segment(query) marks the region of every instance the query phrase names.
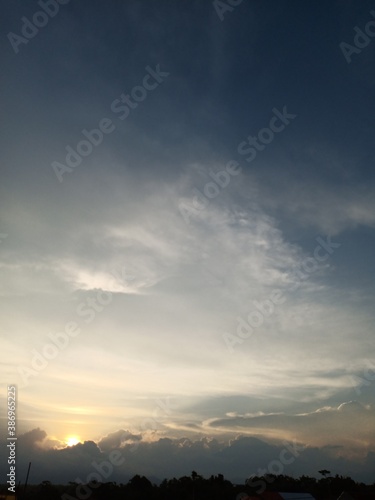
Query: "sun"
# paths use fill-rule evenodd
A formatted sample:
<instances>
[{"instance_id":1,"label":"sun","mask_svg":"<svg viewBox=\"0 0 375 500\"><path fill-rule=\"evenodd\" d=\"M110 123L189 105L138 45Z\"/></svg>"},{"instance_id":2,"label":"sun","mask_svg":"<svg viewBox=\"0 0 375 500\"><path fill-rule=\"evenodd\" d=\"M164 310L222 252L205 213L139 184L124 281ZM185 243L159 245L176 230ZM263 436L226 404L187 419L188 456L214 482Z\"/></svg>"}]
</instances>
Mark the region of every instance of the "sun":
<instances>
[{"instance_id":1,"label":"sun","mask_svg":"<svg viewBox=\"0 0 375 500\"><path fill-rule=\"evenodd\" d=\"M78 437L76 436L70 436L66 438L65 442L69 447L77 445L80 441Z\"/></svg>"}]
</instances>

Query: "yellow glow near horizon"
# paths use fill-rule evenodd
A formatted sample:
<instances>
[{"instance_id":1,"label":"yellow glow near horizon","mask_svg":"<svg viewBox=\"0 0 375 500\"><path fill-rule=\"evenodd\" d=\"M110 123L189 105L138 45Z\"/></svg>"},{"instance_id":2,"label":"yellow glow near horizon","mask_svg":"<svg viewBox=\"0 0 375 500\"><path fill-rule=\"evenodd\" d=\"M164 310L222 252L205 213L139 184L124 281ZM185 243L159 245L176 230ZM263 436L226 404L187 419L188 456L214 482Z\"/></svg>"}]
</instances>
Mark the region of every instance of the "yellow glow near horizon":
<instances>
[{"instance_id":1,"label":"yellow glow near horizon","mask_svg":"<svg viewBox=\"0 0 375 500\"><path fill-rule=\"evenodd\" d=\"M76 436L70 436L66 438L65 443L66 441L67 446L74 446L80 442L80 439Z\"/></svg>"}]
</instances>

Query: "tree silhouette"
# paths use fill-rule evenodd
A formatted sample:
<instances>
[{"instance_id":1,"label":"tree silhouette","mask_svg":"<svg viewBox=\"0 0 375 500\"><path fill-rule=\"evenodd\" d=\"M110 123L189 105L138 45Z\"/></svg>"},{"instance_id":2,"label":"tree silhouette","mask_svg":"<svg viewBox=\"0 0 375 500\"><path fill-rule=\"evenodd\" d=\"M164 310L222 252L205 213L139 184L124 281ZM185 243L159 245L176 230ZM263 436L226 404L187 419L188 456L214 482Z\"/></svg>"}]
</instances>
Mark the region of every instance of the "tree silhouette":
<instances>
[{"instance_id":1,"label":"tree silhouette","mask_svg":"<svg viewBox=\"0 0 375 500\"><path fill-rule=\"evenodd\" d=\"M179 478L164 479L159 486L153 485L146 476L136 475L129 480L127 484L118 484L114 482L96 483L90 495L86 500L216 500L233 500L237 498L255 497L259 498L256 485L242 484L233 485L230 481L226 480L222 474L212 475L206 479L193 470L190 475L186 475ZM264 481L268 490L275 491L301 493L309 493L316 499L338 498L341 492L346 491L354 497L369 500L375 499L375 485L366 485L362 483L358 483L349 477L337 476L325 477L330 474L329 470L323 469L318 472L323 476L320 480L307 476L301 476L299 479L284 475L272 475L272 483L267 483L264 476L255 479ZM27 492L23 492L18 496L18 500L77 500L76 483L72 482L67 485L53 485L47 480L38 485L29 485ZM7 490L6 485L0 485L0 495L5 494ZM83 498L79 494L77 498Z\"/></svg>"},{"instance_id":2,"label":"tree silhouette","mask_svg":"<svg viewBox=\"0 0 375 500\"><path fill-rule=\"evenodd\" d=\"M319 470L318 472L325 477L332 472L326 469L321 469L323 470Z\"/></svg>"}]
</instances>

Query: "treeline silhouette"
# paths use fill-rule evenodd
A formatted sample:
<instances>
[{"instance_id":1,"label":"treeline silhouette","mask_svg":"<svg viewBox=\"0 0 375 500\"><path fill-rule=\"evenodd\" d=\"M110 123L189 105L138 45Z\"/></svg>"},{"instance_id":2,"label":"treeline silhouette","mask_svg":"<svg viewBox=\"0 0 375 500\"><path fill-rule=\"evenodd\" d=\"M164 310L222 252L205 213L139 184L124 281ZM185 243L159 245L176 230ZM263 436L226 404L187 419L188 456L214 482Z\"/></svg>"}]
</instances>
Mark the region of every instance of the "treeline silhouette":
<instances>
[{"instance_id":1,"label":"treeline silhouette","mask_svg":"<svg viewBox=\"0 0 375 500\"><path fill-rule=\"evenodd\" d=\"M112 482L101 483L94 481L85 485L71 482L67 485L55 485L47 480L38 485L28 485L25 492L22 486L17 496L18 500L140 500L227 500L246 499L246 494L250 497L260 498L264 489L283 492L300 492L309 493L318 500L336 500L343 491L347 492L357 498L375 500L375 485L366 485L362 483L358 483L349 477L337 476L318 479L307 476L302 476L298 479L283 475L269 475L262 477L253 477L243 485L233 484L221 474L205 478L193 471L191 475L170 479L165 479L158 485L153 484L144 476L136 475L125 484ZM2 486L2 494L6 493L6 487Z\"/></svg>"}]
</instances>

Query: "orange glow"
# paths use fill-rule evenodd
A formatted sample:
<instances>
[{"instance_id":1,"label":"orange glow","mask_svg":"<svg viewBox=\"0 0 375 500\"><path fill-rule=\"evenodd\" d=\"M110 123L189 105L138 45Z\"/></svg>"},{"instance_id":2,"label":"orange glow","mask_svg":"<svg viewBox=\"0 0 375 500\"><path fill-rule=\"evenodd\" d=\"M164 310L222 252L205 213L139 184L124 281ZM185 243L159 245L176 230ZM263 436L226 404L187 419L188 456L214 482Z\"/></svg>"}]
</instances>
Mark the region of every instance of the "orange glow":
<instances>
[{"instance_id":1,"label":"orange glow","mask_svg":"<svg viewBox=\"0 0 375 500\"><path fill-rule=\"evenodd\" d=\"M74 446L80 442L80 439L76 436L70 436L66 438L65 443L66 441L67 446Z\"/></svg>"}]
</instances>

